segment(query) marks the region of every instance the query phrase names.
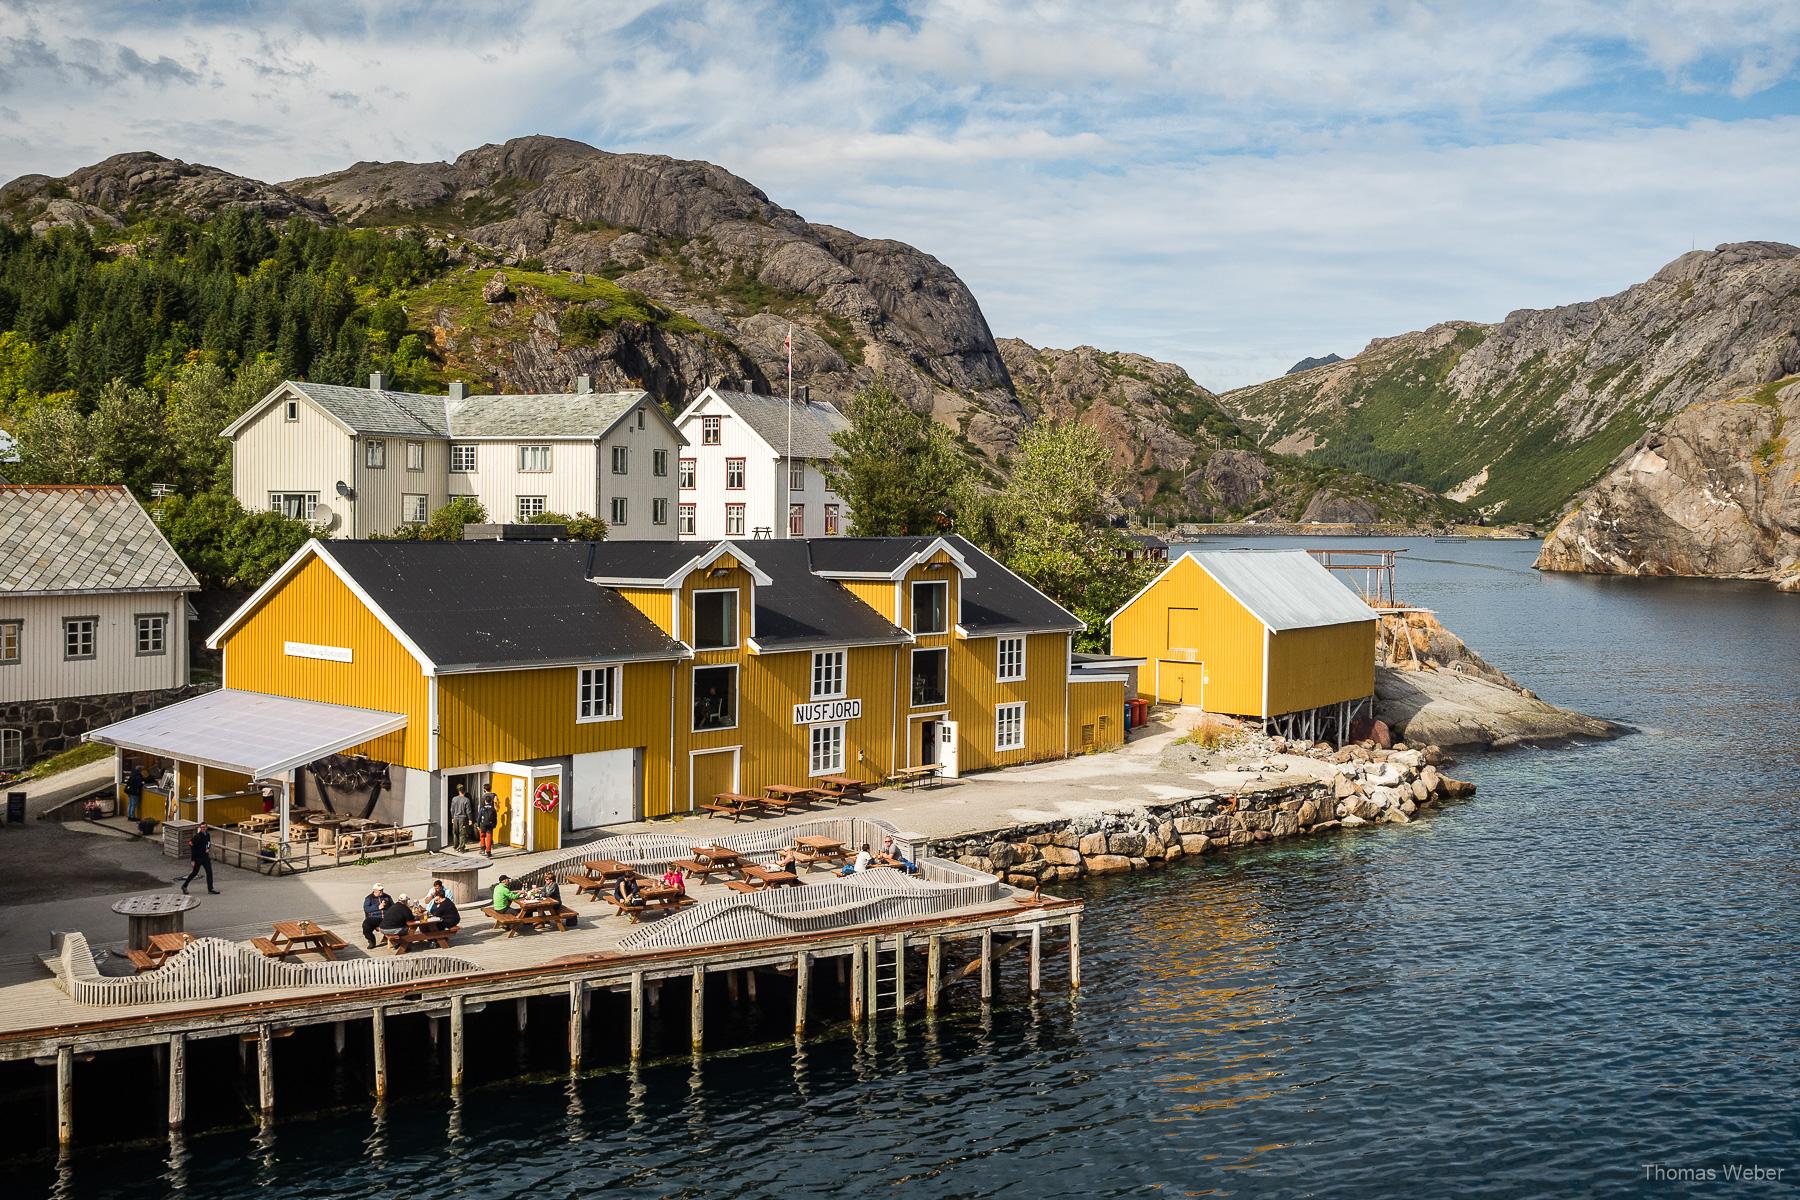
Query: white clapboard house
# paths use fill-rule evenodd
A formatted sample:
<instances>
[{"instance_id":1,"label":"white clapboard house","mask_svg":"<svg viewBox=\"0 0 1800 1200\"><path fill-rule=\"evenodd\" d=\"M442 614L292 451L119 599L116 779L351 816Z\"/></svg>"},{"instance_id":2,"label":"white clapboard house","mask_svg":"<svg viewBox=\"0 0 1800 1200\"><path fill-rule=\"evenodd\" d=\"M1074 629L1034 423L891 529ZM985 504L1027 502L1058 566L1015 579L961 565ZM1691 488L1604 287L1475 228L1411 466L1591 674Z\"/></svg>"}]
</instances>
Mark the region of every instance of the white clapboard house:
<instances>
[{"instance_id":1,"label":"white clapboard house","mask_svg":"<svg viewBox=\"0 0 1800 1200\"><path fill-rule=\"evenodd\" d=\"M849 533L850 515L846 502L828 488L823 466L840 452L833 435L850 427L847 418L831 404L810 399L807 388L799 388L794 399L759 393L747 379L738 391L708 386L677 416L675 424L687 443L681 459L677 523L680 538L712 541L742 537L830 537Z\"/></svg>"}]
</instances>

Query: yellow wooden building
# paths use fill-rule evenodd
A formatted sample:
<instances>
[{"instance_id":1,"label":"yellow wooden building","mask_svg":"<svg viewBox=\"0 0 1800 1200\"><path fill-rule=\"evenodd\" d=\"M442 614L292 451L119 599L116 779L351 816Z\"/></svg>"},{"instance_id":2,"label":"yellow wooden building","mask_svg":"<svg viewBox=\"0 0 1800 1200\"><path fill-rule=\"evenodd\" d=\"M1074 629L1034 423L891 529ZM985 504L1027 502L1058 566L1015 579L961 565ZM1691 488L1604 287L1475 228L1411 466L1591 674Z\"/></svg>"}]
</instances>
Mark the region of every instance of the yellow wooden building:
<instances>
[{"instance_id":1,"label":"yellow wooden building","mask_svg":"<svg viewBox=\"0 0 1800 1200\"><path fill-rule=\"evenodd\" d=\"M386 763L369 816L444 833L446 801L459 783L473 796L490 785L500 800L500 843L546 849L598 826L692 810L716 795L843 774L878 783L903 767L936 763L947 776L1115 745L1122 739L1123 676L1074 669L1070 647L1080 621L965 540L949 537L692 542L309 542L208 639L224 656L224 696L246 693L315 705L335 739L304 738L263 753L270 761L318 753L281 781L303 806L346 779L364 788L369 774L341 764ZM170 708L156 740L125 728L101 740L190 762L172 744L181 706ZM379 737L349 743L357 714L388 719ZM219 773L245 763L216 747L191 756Z\"/></svg>"},{"instance_id":2,"label":"yellow wooden building","mask_svg":"<svg viewBox=\"0 0 1800 1200\"><path fill-rule=\"evenodd\" d=\"M1282 728L1342 731L1373 694L1378 615L1306 552L1296 550L1191 552L1183 554L1109 618L1112 653L1146 660L1138 675L1140 692L1155 701L1241 717L1253 717Z\"/></svg>"}]
</instances>

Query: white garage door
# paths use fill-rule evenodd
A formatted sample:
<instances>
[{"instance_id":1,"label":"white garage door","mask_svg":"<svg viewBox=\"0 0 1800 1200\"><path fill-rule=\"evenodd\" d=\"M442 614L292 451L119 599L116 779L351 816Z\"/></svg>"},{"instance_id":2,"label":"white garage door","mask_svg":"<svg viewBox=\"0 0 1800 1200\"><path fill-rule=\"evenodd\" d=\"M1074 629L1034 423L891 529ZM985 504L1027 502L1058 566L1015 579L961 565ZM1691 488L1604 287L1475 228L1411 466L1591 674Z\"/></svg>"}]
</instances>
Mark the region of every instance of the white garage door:
<instances>
[{"instance_id":1,"label":"white garage door","mask_svg":"<svg viewBox=\"0 0 1800 1200\"><path fill-rule=\"evenodd\" d=\"M570 820L573 828L586 828L632 821L640 817L641 749L623 749L573 755Z\"/></svg>"}]
</instances>

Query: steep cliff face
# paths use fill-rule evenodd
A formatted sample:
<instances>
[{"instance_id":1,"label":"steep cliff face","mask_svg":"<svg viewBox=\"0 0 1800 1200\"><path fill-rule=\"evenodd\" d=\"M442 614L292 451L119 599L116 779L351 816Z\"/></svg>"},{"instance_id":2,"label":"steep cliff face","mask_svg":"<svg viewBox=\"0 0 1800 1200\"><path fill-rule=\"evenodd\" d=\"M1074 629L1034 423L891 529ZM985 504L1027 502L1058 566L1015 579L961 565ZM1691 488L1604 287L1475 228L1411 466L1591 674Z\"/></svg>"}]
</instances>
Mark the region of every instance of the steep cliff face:
<instances>
[{"instance_id":1,"label":"steep cliff face","mask_svg":"<svg viewBox=\"0 0 1800 1200\"><path fill-rule=\"evenodd\" d=\"M1800 370L1800 248L1780 243L1750 241L1682 255L1646 281L1611 297L1547 310L1520 310L1494 326L1458 321L1371 343L1355 358L1228 393L1222 402L1273 449L1428 487L1511 521L1551 517L1651 424L1698 401L1721 398Z\"/></svg>"},{"instance_id":2,"label":"steep cliff face","mask_svg":"<svg viewBox=\"0 0 1800 1200\"><path fill-rule=\"evenodd\" d=\"M1773 579L1786 589L1800 591L1800 442L1800 381L1777 381L1737 397L1694 404L1636 442L1601 481L1583 495L1546 540L1536 565L1544 570L1645 575L1691 575Z\"/></svg>"}]
</instances>

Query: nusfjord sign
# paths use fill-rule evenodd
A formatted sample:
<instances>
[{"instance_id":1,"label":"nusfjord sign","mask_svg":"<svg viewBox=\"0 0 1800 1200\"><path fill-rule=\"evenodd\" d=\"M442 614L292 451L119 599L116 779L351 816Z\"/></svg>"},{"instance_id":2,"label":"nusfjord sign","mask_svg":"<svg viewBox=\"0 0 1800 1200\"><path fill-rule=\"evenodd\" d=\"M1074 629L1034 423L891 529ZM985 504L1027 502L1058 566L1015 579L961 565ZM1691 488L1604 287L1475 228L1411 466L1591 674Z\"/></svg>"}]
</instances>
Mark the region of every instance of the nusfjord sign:
<instances>
[{"instance_id":1,"label":"nusfjord sign","mask_svg":"<svg viewBox=\"0 0 1800 1200\"><path fill-rule=\"evenodd\" d=\"M793 723L804 724L853 720L861 717L861 699L841 699L795 704L793 710Z\"/></svg>"}]
</instances>

